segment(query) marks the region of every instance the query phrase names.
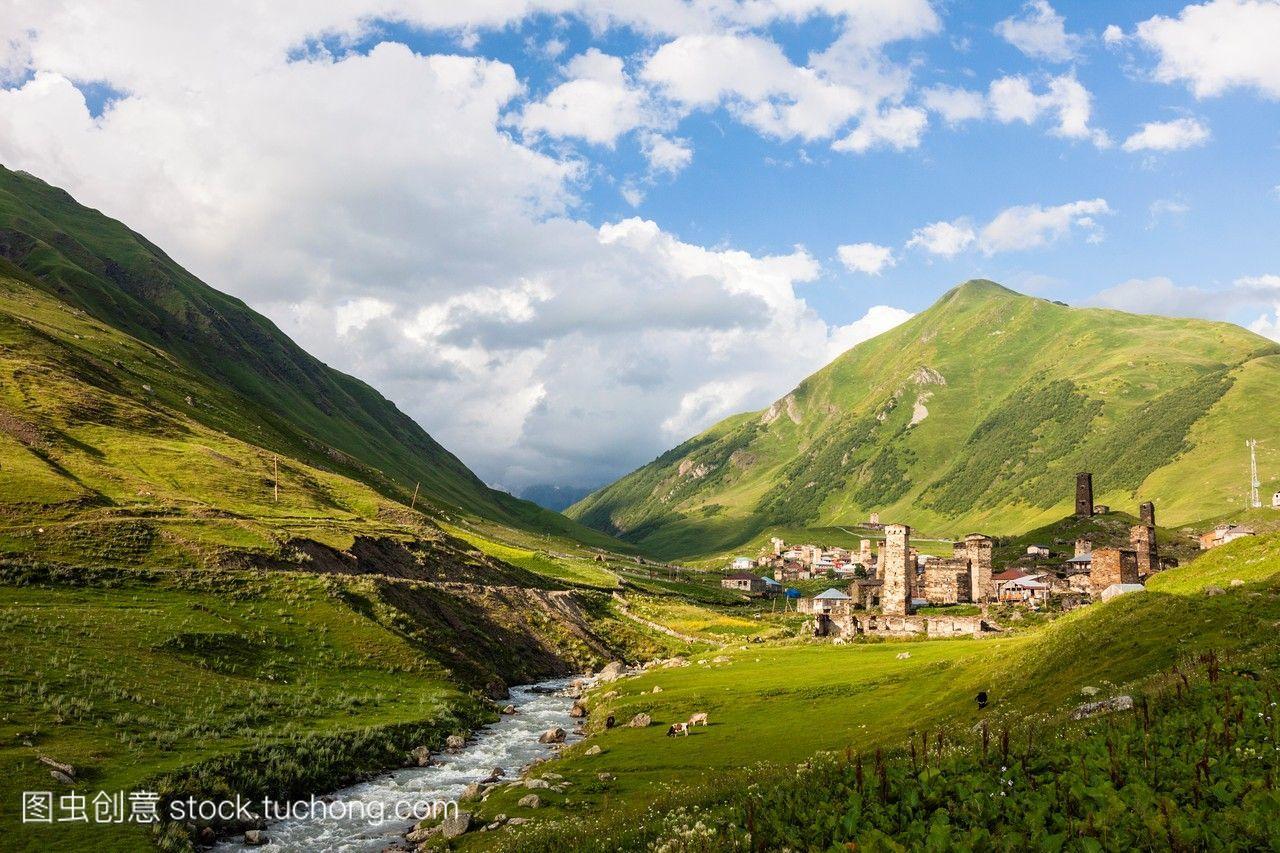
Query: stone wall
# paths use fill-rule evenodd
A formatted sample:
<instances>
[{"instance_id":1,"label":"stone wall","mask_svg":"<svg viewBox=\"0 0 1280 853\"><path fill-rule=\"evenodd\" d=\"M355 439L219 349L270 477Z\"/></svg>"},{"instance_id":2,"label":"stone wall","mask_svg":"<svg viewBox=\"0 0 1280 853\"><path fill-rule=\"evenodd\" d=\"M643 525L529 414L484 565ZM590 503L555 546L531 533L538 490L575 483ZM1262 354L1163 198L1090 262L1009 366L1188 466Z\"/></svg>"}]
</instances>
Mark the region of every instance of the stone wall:
<instances>
[{"instance_id":1,"label":"stone wall","mask_svg":"<svg viewBox=\"0 0 1280 853\"><path fill-rule=\"evenodd\" d=\"M946 559L932 559L925 565L922 595L931 605L948 605L972 601L971 590L970 561L967 557L953 558Z\"/></svg>"},{"instance_id":2,"label":"stone wall","mask_svg":"<svg viewBox=\"0 0 1280 853\"><path fill-rule=\"evenodd\" d=\"M1110 585L1118 583L1139 583L1138 561L1136 552L1132 550L1112 548L1095 548L1092 552L1092 560L1090 570L1090 593L1096 598Z\"/></svg>"},{"instance_id":3,"label":"stone wall","mask_svg":"<svg viewBox=\"0 0 1280 853\"><path fill-rule=\"evenodd\" d=\"M886 614L906 616L910 611L910 604L913 597L913 586L915 579L915 566L908 567L910 527L903 525L886 525L885 530L886 536L880 573L883 584L881 595L881 609Z\"/></svg>"}]
</instances>

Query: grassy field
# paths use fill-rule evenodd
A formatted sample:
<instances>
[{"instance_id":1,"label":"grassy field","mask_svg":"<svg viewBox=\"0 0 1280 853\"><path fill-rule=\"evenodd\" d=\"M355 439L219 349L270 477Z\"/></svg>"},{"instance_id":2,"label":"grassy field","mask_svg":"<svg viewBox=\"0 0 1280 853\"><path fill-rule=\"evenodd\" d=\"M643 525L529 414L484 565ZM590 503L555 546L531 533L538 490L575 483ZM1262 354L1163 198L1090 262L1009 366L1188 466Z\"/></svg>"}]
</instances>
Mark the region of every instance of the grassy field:
<instances>
[{"instance_id":1,"label":"grassy field","mask_svg":"<svg viewBox=\"0 0 1280 853\"><path fill-rule=\"evenodd\" d=\"M924 729L958 735L985 718L994 726L1038 715L1047 720L1096 693L1108 697L1209 649L1239 662L1276 643L1274 625L1280 622L1280 535L1235 542L1154 579L1148 591L1080 609L1041 626L1020 628L993 639L869 642L838 647L812 642L741 644L693 656L686 667L652 670L638 677L599 687L590 696L592 736L542 771L560 774L573 784L565 794L550 793L536 812L515 806L520 790L501 790L479 807L483 816L504 812L537 818L542 827L502 842L492 836L468 842L481 846L509 844L515 849L552 849L569 838L592 837L592 850L622 843L640 822L656 819L652 810L711 801L746 784L745 778L771 778L823 750L894 748ZM666 725L705 710L712 724L685 738L664 738ZM603 730L603 717L612 714L621 724L640 711L652 715L652 727ZM988 691L993 703L981 714L973 698L979 690ZM1208 584L1222 585L1227 594L1205 596ZM584 755L592 745L602 748L599 755Z\"/></svg>"}]
</instances>

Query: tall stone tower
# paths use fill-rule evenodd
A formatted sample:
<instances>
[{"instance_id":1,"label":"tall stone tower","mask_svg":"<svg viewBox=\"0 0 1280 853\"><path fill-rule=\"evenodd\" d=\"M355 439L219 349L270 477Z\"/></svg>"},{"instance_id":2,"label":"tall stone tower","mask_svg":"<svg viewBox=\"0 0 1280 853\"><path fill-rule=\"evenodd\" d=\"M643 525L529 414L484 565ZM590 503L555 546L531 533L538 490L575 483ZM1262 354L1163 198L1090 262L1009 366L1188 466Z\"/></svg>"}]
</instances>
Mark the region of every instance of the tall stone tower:
<instances>
[{"instance_id":1,"label":"tall stone tower","mask_svg":"<svg viewBox=\"0 0 1280 853\"><path fill-rule=\"evenodd\" d=\"M971 594L973 602L987 601L994 593L992 586L992 553L993 541L987 536L977 533L969 533L963 540L953 543L953 558L962 558L967 560L969 565Z\"/></svg>"},{"instance_id":2,"label":"tall stone tower","mask_svg":"<svg viewBox=\"0 0 1280 853\"><path fill-rule=\"evenodd\" d=\"M1155 525L1155 511L1153 502L1146 502L1140 505L1140 524L1131 528L1130 536L1132 548L1136 554L1139 574L1144 578L1160 570Z\"/></svg>"},{"instance_id":3,"label":"tall stone tower","mask_svg":"<svg viewBox=\"0 0 1280 853\"><path fill-rule=\"evenodd\" d=\"M860 540L859 562L866 571L869 577L875 577L876 562L872 552L872 544L870 540L866 539Z\"/></svg>"},{"instance_id":4,"label":"tall stone tower","mask_svg":"<svg viewBox=\"0 0 1280 853\"><path fill-rule=\"evenodd\" d=\"M910 528L905 525L890 524L885 527L885 540L881 565L881 609L884 614L905 616L910 612L916 569L914 565L908 566Z\"/></svg>"},{"instance_id":5,"label":"tall stone tower","mask_svg":"<svg viewBox=\"0 0 1280 853\"><path fill-rule=\"evenodd\" d=\"M1076 483L1075 516L1080 517L1092 516L1094 505L1093 500L1092 477L1090 472L1077 473Z\"/></svg>"}]
</instances>

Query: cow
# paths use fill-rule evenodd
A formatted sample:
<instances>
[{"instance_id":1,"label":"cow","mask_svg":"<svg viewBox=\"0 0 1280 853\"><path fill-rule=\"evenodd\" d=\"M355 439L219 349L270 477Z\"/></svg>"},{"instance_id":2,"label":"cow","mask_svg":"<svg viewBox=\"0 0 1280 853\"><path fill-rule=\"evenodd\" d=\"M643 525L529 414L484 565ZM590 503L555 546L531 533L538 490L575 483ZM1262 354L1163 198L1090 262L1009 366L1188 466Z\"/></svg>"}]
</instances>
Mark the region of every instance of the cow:
<instances>
[{"instance_id":1,"label":"cow","mask_svg":"<svg viewBox=\"0 0 1280 853\"><path fill-rule=\"evenodd\" d=\"M610 729L614 728L616 724L616 720L614 715L608 715L605 721L605 728Z\"/></svg>"},{"instance_id":2,"label":"cow","mask_svg":"<svg viewBox=\"0 0 1280 853\"><path fill-rule=\"evenodd\" d=\"M689 732L689 723L677 722L670 725L667 734L668 737L683 736L688 736Z\"/></svg>"},{"instance_id":3,"label":"cow","mask_svg":"<svg viewBox=\"0 0 1280 853\"><path fill-rule=\"evenodd\" d=\"M690 727L697 725L708 726L708 714L705 712L700 712L692 715L689 719L686 725Z\"/></svg>"}]
</instances>

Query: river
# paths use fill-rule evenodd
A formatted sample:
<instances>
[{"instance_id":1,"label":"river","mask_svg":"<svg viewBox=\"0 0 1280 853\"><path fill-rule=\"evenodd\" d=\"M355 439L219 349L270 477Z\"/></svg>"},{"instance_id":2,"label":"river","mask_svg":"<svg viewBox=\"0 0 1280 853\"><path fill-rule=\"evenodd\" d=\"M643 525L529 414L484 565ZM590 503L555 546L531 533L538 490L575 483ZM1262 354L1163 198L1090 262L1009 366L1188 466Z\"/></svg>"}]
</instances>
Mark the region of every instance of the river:
<instances>
[{"instance_id":1,"label":"river","mask_svg":"<svg viewBox=\"0 0 1280 853\"><path fill-rule=\"evenodd\" d=\"M396 804L456 800L468 784L486 778L496 766L504 769L507 780L518 776L520 768L535 758L552 754L552 746L537 743L539 734L558 726L568 731L567 743L579 738L569 712L574 700L562 692L573 679L565 678L512 688L509 701L519 711L481 729L459 753L438 753L438 766L402 769L338 791L323 799L347 806L348 815L315 816L269 824L265 830L267 844L250 848L239 838L221 843L214 848L219 853L234 851L294 851L348 853L377 853L400 839L415 822L393 818ZM367 816L376 810L379 803L388 819L372 823Z\"/></svg>"}]
</instances>

